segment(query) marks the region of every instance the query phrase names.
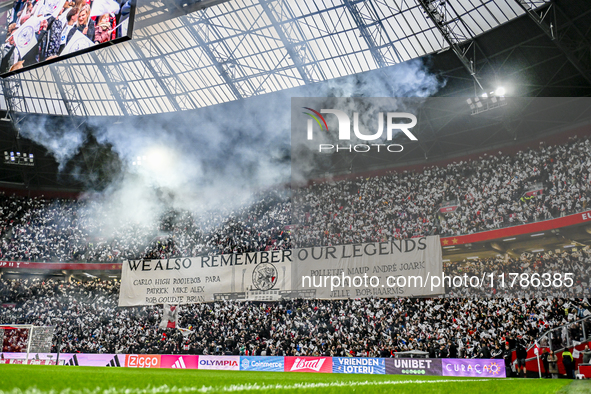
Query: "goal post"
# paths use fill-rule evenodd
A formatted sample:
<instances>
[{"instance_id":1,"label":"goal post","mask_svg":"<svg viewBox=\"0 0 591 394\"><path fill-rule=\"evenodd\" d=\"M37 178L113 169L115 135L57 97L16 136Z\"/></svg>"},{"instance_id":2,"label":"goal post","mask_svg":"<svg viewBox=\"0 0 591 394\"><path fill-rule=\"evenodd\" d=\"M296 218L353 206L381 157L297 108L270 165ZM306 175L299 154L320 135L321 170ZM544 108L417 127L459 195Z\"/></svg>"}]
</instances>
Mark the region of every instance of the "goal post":
<instances>
[{"instance_id":1,"label":"goal post","mask_svg":"<svg viewBox=\"0 0 591 394\"><path fill-rule=\"evenodd\" d=\"M0 353L26 353L25 363L28 364L31 354L40 353L50 353L53 338L54 326L39 326L23 324L0 324Z\"/></svg>"}]
</instances>

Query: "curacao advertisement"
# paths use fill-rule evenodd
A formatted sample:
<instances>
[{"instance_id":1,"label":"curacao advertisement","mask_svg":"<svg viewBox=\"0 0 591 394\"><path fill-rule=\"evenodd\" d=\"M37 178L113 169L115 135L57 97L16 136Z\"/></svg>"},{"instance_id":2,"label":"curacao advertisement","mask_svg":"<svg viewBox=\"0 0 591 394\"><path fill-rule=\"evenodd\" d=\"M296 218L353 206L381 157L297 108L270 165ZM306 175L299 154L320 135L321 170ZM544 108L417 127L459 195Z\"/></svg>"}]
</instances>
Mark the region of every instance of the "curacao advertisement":
<instances>
[{"instance_id":1,"label":"curacao advertisement","mask_svg":"<svg viewBox=\"0 0 591 394\"><path fill-rule=\"evenodd\" d=\"M442 376L473 377L504 378L506 377L506 372L503 360L495 359L442 359Z\"/></svg>"}]
</instances>

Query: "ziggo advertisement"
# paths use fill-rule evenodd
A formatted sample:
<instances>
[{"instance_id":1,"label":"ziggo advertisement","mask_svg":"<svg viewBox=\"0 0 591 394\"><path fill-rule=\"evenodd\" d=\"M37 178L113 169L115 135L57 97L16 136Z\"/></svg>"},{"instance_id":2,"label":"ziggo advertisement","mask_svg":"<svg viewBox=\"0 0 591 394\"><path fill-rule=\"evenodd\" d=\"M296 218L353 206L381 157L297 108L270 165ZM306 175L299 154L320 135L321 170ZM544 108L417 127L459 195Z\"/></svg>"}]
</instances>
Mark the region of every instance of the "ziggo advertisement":
<instances>
[{"instance_id":1,"label":"ziggo advertisement","mask_svg":"<svg viewBox=\"0 0 591 394\"><path fill-rule=\"evenodd\" d=\"M458 359L382 358L324 357L306 357L221 356L126 354L66 354L60 354L59 364L70 366L95 366L141 368L162 368L216 370L294 372L322 373L420 375L495 378L506 378L506 370L502 359ZM56 353L30 354L28 364L55 365ZM26 353L0 353L0 364L24 364L26 360Z\"/></svg>"}]
</instances>

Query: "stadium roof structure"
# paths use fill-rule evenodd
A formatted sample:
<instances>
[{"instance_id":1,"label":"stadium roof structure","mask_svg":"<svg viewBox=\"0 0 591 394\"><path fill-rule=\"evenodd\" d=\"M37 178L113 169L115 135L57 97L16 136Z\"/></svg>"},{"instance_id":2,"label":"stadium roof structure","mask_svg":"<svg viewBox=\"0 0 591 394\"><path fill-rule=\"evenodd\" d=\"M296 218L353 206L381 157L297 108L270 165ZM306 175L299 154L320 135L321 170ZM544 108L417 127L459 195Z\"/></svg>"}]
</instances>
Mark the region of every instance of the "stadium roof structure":
<instances>
[{"instance_id":1,"label":"stadium roof structure","mask_svg":"<svg viewBox=\"0 0 591 394\"><path fill-rule=\"evenodd\" d=\"M303 75L332 78L354 72L354 64L368 64L377 69L363 74L379 73L386 76L396 68L396 58L387 58L395 65L379 68L372 53L392 54L397 45L379 44L381 25L366 22L363 29L351 24L351 11L340 3L330 7L328 2L303 2L298 7L324 4L326 11L318 11L307 17L280 18L275 27L232 30L228 26L239 26L246 18L243 14L261 11L263 5L273 5L273 16L285 3L293 13L294 3L281 0L204 0L178 8L162 3L140 3L138 24L142 37L130 42L11 77L1 82L11 98L11 117L0 120L0 151L34 153L35 166L0 165L0 187L40 191L44 194L81 191L87 187L72 176L79 172L95 174L97 179L108 179L112 172L111 163L118 163L109 147L96 142L88 129L88 141L63 169L45 147L19 135L20 126L44 122L48 128L68 129L86 124L95 116L103 123L142 126L145 122L167 120L176 113L172 103L199 117L217 109L214 103L235 100L221 107L241 106L240 100L251 103L303 94L319 79L304 80ZM515 0L475 1L462 0L445 3L467 18L482 21L480 16L503 4L521 15L498 25L487 25L488 31L464 41L456 47L437 41L443 48L422 59L430 72L446 82L435 95L441 97L462 97L462 110L469 111L465 98L474 96L479 90L477 79L485 88L502 82L509 89L508 96L527 97L591 97L591 27L588 23L591 12L589 0L554 0L535 4L537 12L525 13L533 3ZM500 131L483 137L471 127L460 127L451 135L442 129L427 130L420 138L421 142L399 159L405 162L431 161L483 150L493 137L500 143L512 144L534 138L535 130ZM394 25L395 19L410 20L411 15L422 16L422 30L401 40L416 55L433 49L415 52L426 38L442 39L441 31L423 10L429 9L413 0L377 1L349 1L358 8L388 4L409 4L406 12L382 19L382 24ZM317 31L324 38L311 38L286 46L301 31L311 31L317 20L328 22L329 15L349 20L349 29L338 28L341 33ZM208 35L206 47L187 46L191 39L187 23L204 15L210 23L196 20L193 29L215 29L225 35L215 39ZM214 62L210 56L217 56L228 48L224 43L234 48L232 63ZM328 47L325 57L312 59L301 57L321 44ZM175 19L170 17L213 2L223 1L214 7ZM256 86L240 99L235 95L218 96L216 92L232 92L231 86L241 91ZM359 50L343 55L345 41L348 46L352 39L359 43ZM376 45L370 48L361 31L370 32ZM275 68L257 63L276 55ZM275 42L275 50L263 51L260 42ZM222 26L233 15L242 21ZM265 93L299 85L285 93ZM472 5L471 12L459 7L459 3ZM105 61L99 64L86 60L94 57ZM261 15L257 24L268 20L267 14ZM473 62L472 73L463 62ZM131 58L133 54L144 54L144 59ZM294 61L288 50L300 56ZM218 101L204 102L208 97L215 97ZM194 67L195 63L203 64L203 70ZM218 51L208 55L204 48ZM331 74L317 74L327 68ZM400 164L383 162L383 166ZM251 49L257 53L246 56Z\"/></svg>"},{"instance_id":2,"label":"stadium roof structure","mask_svg":"<svg viewBox=\"0 0 591 394\"><path fill-rule=\"evenodd\" d=\"M284 0L205 0L188 2L181 0L139 0L133 40L3 79L3 103L10 112L78 116L114 116L143 115L196 109L391 66L418 57L451 49L478 86L483 84L478 80L473 39L485 32L527 13L549 34L554 34L543 10L550 8L552 0L326 0L306 1Z\"/></svg>"}]
</instances>

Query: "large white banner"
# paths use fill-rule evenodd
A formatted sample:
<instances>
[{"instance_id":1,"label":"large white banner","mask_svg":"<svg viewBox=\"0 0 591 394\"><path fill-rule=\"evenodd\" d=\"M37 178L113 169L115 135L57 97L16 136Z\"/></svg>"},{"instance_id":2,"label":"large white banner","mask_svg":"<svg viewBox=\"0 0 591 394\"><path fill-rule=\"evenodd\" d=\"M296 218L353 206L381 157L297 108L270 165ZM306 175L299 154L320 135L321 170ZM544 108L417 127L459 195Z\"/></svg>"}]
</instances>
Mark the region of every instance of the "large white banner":
<instances>
[{"instance_id":1,"label":"large white banner","mask_svg":"<svg viewBox=\"0 0 591 394\"><path fill-rule=\"evenodd\" d=\"M383 298L439 295L445 291L440 287L432 287L429 278L442 275L442 252L438 235L388 242L272 251L243 254L234 254L160 260L131 260L123 262L119 306L170 304L174 305L225 300L275 301L285 298L337 299L377 297Z\"/></svg>"},{"instance_id":2,"label":"large white banner","mask_svg":"<svg viewBox=\"0 0 591 394\"><path fill-rule=\"evenodd\" d=\"M291 288L292 250L278 250L273 251L243 254L233 254L159 260L134 260L124 261L122 265L121 285L119 301L119 306L125 306L166 304L187 304L228 299L270 301L281 299Z\"/></svg>"},{"instance_id":3,"label":"large white banner","mask_svg":"<svg viewBox=\"0 0 591 394\"><path fill-rule=\"evenodd\" d=\"M371 297L386 298L440 295L444 293L444 287L432 285L431 277L436 276L441 277L443 271L442 252L439 236L429 236L389 242L345 245L294 250L292 277L294 279L293 288L298 290L302 298L331 299L366 298Z\"/></svg>"}]
</instances>

